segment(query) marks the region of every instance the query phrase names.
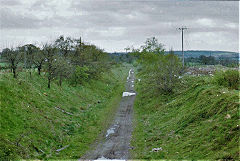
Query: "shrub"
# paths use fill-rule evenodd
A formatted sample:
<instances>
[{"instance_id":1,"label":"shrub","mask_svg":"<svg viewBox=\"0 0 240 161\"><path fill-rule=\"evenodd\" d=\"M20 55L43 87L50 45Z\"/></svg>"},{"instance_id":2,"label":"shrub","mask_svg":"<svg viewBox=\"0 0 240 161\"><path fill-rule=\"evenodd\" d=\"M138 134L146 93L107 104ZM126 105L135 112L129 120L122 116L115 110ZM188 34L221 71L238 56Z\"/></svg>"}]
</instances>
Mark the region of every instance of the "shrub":
<instances>
[{"instance_id":1,"label":"shrub","mask_svg":"<svg viewBox=\"0 0 240 161\"><path fill-rule=\"evenodd\" d=\"M179 80L180 73L182 69L182 67L179 60L177 56L173 54L168 54L166 55L162 55L154 56L155 61L154 59L151 64L147 63L146 65L141 67L140 73L143 77L142 76L143 80L147 84L149 89L157 89L159 92L167 94L174 92L174 90L177 85L180 81Z\"/></svg>"},{"instance_id":2,"label":"shrub","mask_svg":"<svg viewBox=\"0 0 240 161\"><path fill-rule=\"evenodd\" d=\"M89 75L88 73L89 69L89 68L85 66L81 67L82 66L77 66L71 77L71 84L74 85L81 84L88 79Z\"/></svg>"},{"instance_id":3,"label":"shrub","mask_svg":"<svg viewBox=\"0 0 240 161\"><path fill-rule=\"evenodd\" d=\"M148 91L151 90L157 90L162 93L168 94L173 93L179 82L179 77L182 73L183 69L180 60L174 53L172 49L168 54L165 54L165 49L163 48L163 44L159 43L157 39L154 37L149 39L145 42L145 45L141 46L141 48L137 50L133 49L132 53L137 59L138 57L137 62L141 65L138 69L139 75L141 75L143 81L148 87Z\"/></svg>"},{"instance_id":4,"label":"shrub","mask_svg":"<svg viewBox=\"0 0 240 161\"><path fill-rule=\"evenodd\" d=\"M162 56L158 63L157 64L157 68L155 68L156 75L155 77L157 88L161 91L168 93L172 93L176 85L179 81L179 76L182 68L179 60L177 56L173 54L168 54L163 56Z\"/></svg>"},{"instance_id":5,"label":"shrub","mask_svg":"<svg viewBox=\"0 0 240 161\"><path fill-rule=\"evenodd\" d=\"M217 85L224 86L231 89L235 89L238 90L239 88L239 72L236 70L228 70L224 72L222 71L216 72L216 73L214 77L214 81Z\"/></svg>"},{"instance_id":6,"label":"shrub","mask_svg":"<svg viewBox=\"0 0 240 161\"><path fill-rule=\"evenodd\" d=\"M90 78L91 79L95 79L99 78L99 77L104 70L103 64L102 66L100 63L91 63L93 64L89 64L88 67L89 70L87 71L89 79Z\"/></svg>"}]
</instances>

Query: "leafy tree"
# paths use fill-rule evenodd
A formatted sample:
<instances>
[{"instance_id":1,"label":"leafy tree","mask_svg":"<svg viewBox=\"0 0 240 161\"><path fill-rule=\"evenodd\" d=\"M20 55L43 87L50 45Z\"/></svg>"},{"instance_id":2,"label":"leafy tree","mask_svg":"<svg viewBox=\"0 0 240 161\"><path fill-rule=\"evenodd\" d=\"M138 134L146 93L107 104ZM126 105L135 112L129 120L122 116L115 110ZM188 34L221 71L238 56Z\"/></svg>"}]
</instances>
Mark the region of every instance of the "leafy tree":
<instances>
[{"instance_id":1,"label":"leafy tree","mask_svg":"<svg viewBox=\"0 0 240 161\"><path fill-rule=\"evenodd\" d=\"M83 43L81 40L82 39L75 39L74 42L73 50L73 54L71 58L71 62L75 67L76 68L78 66L84 67L85 66L89 68L88 73L90 78L96 78L100 73L108 68L108 63L107 65L108 58L107 53L95 46L95 45Z\"/></svg>"}]
</instances>

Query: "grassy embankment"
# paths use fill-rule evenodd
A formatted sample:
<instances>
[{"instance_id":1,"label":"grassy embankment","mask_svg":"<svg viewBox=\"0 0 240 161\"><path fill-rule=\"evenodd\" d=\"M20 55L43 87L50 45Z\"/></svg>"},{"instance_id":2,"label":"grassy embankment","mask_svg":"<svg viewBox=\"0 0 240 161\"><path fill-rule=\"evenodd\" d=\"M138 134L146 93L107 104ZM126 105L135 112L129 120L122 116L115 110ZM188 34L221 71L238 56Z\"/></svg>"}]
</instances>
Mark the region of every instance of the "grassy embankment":
<instances>
[{"instance_id":1,"label":"grassy embankment","mask_svg":"<svg viewBox=\"0 0 240 161\"><path fill-rule=\"evenodd\" d=\"M45 77L34 74L31 79L28 73L20 73L17 79L13 79L11 74L0 74L0 160L14 159L18 158L45 159L49 158L54 159L69 159L80 158L89 148L89 146L106 127L108 122L121 99L121 95L124 88L126 78L130 67L126 66L114 67L111 72L107 72L98 80L92 80L81 86L73 87L64 82L61 88L53 82L51 89L47 89L47 81ZM55 151L63 147L68 147L58 152Z\"/></svg>"},{"instance_id":2,"label":"grassy embankment","mask_svg":"<svg viewBox=\"0 0 240 161\"><path fill-rule=\"evenodd\" d=\"M138 94L136 98L134 109L135 109L135 121L136 127L133 136L132 145L134 148L131 152L132 158L139 159L215 159L239 159L239 115L238 111L239 103L239 90L231 90L214 84L211 77L184 77L182 85L178 87L176 93L168 96L148 91L148 87L140 82L136 85ZM160 148L158 152L150 152L155 148Z\"/></svg>"}]
</instances>

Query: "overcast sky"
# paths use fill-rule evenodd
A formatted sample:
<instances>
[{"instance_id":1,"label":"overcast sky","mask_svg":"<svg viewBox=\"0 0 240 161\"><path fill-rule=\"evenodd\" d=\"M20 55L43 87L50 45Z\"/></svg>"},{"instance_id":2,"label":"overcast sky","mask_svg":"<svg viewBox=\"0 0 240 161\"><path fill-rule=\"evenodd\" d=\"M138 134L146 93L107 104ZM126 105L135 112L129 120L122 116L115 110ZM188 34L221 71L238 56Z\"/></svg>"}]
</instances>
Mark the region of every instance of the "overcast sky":
<instances>
[{"instance_id":1,"label":"overcast sky","mask_svg":"<svg viewBox=\"0 0 240 161\"><path fill-rule=\"evenodd\" d=\"M22 45L28 43L41 44L41 42L52 41L60 35L69 36L76 38L81 36L83 40L92 43L109 52L120 51L124 51L124 48L132 45L136 47L143 44L146 38L156 36L158 40L164 44L167 50L171 48L175 50L181 49L181 32L176 28L184 26L190 28L185 31L185 39L184 44L186 50L215 50L238 51L239 37L239 1L186 1L180 0L176 1L172 0L165 1L147 0L80 0L0 0L0 49L10 45Z\"/></svg>"}]
</instances>

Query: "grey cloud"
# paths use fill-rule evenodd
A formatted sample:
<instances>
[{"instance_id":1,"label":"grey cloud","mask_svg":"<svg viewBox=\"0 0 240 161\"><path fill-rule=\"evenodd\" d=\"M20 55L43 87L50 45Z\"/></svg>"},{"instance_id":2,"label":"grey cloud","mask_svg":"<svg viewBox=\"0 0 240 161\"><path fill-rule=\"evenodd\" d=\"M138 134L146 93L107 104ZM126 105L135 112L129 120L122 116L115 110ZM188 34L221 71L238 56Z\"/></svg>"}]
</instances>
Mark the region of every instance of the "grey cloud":
<instances>
[{"instance_id":1,"label":"grey cloud","mask_svg":"<svg viewBox=\"0 0 240 161\"><path fill-rule=\"evenodd\" d=\"M150 36L169 37L168 46L171 46L170 38L173 44L177 44L173 37L180 33L176 29L184 25L189 27L188 34L203 34L210 33L214 34L223 33L222 39L227 39L231 41L237 41L238 37L239 11L238 2L194 1L145 1L143 0L139 1L115 0L117 1L97 0L82 0L78 1L72 0L62 1L71 3L69 8L58 8L61 1L41 0L37 0L27 7L19 4L20 0L9 0L19 5L19 13L10 12L12 10L1 9L1 17L0 21L2 29L32 29L49 28L49 35L56 27L61 31L77 31L71 36L80 36L79 34L85 35L88 40L100 42L103 41L105 46L107 41L132 42L137 43L144 41L144 39ZM26 9L24 14L21 8ZM115 47L119 48L120 45L116 44ZM236 50L237 46L233 46L234 50ZM114 47L106 46L106 48L112 48Z\"/></svg>"},{"instance_id":2,"label":"grey cloud","mask_svg":"<svg viewBox=\"0 0 240 161\"><path fill-rule=\"evenodd\" d=\"M23 4L19 1L17 0L0 0L0 5L3 6L15 6Z\"/></svg>"},{"instance_id":3,"label":"grey cloud","mask_svg":"<svg viewBox=\"0 0 240 161\"><path fill-rule=\"evenodd\" d=\"M36 29L44 27L48 27L61 26L62 22L63 22L67 21L63 17L55 15L54 17L44 19L44 20L37 18L35 15L31 14L25 14L13 12L11 9L6 8L2 8L0 11L0 28L3 29Z\"/></svg>"},{"instance_id":4,"label":"grey cloud","mask_svg":"<svg viewBox=\"0 0 240 161\"><path fill-rule=\"evenodd\" d=\"M17 14L13 12L10 9L4 8L0 10L0 23L1 29L8 28L8 29L17 28L37 28L38 26L39 20L31 16L27 15L25 15Z\"/></svg>"},{"instance_id":5,"label":"grey cloud","mask_svg":"<svg viewBox=\"0 0 240 161\"><path fill-rule=\"evenodd\" d=\"M72 4L72 8L74 8L87 13L86 15L80 16L77 19L81 20L80 23L88 22L89 27L96 26L98 29L112 27L124 27L128 28L129 32L133 29L135 31L137 28L140 32L144 30L143 29L152 31L159 30L163 33L168 33L175 28L185 24L198 30L202 27L202 32L218 30L224 31L229 29L226 27L213 27L209 29L196 23L197 20L207 18L213 21L217 25L222 26L222 24L233 22L232 23L238 24L238 6L233 6L237 4L236 2L225 3L223 2L180 2L182 3L176 1L172 2L167 1L159 2L153 1L142 3L138 2L130 2L122 3L118 1L103 3L104 1L80 1ZM163 25L165 24L171 24L169 25Z\"/></svg>"},{"instance_id":6,"label":"grey cloud","mask_svg":"<svg viewBox=\"0 0 240 161\"><path fill-rule=\"evenodd\" d=\"M45 0L46 1L42 0L38 0L34 2L29 9L34 10L40 12L38 11L43 12L43 11L48 12L54 12L55 10L55 9L54 5L50 5L49 2L51 1Z\"/></svg>"}]
</instances>

